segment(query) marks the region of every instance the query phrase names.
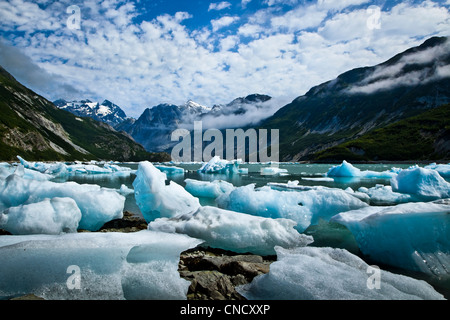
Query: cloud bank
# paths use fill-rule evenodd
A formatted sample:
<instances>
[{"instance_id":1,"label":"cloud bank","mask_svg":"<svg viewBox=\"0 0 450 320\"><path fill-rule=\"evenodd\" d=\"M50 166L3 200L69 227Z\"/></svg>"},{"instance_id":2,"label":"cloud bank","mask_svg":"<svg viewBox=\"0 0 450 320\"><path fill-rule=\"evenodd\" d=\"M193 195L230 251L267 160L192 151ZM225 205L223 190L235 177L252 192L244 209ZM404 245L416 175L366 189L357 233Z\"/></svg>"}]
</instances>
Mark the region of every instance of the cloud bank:
<instances>
[{"instance_id":1,"label":"cloud bank","mask_svg":"<svg viewBox=\"0 0 450 320\"><path fill-rule=\"evenodd\" d=\"M341 73L352 68L377 64L406 49L420 44L428 37L438 35L450 35L450 16L448 4L438 1L379 2L379 17L369 8L375 2L363 0L331 1L269 0L260 2L244 0L236 4L227 1L208 3L195 11L182 11L151 15L152 9L148 2L111 0L57 1L41 0L37 2L21 0L0 1L0 33L3 40L2 48L14 48L30 68L43 75L46 80L40 85L31 74L15 72L18 79L32 88L36 88L49 99L65 98L72 99L75 92L80 94L79 98L106 98L121 106L129 116L138 117L144 109L162 103L181 104L190 99L208 106L229 102L237 97L259 92L275 97L288 97L292 100L308 91L311 87L334 78ZM81 14L80 30L67 28L67 8L71 5L79 5ZM19 68L10 55L13 50L3 49L0 53L0 60L6 69ZM368 28L369 18L379 23L380 28ZM208 23L199 24L200 17L210 17ZM449 71L444 69L437 72L442 75Z\"/></svg>"}]
</instances>

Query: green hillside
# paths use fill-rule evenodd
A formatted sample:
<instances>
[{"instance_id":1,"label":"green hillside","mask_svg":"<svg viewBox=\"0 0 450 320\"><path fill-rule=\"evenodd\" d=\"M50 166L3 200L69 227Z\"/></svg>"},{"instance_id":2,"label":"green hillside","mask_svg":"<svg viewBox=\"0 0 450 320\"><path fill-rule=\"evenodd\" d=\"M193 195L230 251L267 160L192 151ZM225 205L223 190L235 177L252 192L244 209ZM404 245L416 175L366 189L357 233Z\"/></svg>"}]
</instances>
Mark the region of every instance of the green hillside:
<instances>
[{"instance_id":1,"label":"green hillside","mask_svg":"<svg viewBox=\"0 0 450 320\"><path fill-rule=\"evenodd\" d=\"M328 161L343 160L385 160L389 161L414 160L437 160L450 159L450 103L425 112L417 116L411 117L379 129L374 130L354 140L339 145L317 153L314 160Z\"/></svg>"}]
</instances>

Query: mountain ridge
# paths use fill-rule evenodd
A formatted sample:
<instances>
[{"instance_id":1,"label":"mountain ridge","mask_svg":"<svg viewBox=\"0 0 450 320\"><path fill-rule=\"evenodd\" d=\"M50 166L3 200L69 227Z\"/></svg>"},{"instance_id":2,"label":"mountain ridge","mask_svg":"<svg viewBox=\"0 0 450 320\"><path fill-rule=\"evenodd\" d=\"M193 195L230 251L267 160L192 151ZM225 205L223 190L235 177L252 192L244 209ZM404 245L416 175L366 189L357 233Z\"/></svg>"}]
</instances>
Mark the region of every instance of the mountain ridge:
<instances>
[{"instance_id":1,"label":"mountain ridge","mask_svg":"<svg viewBox=\"0 0 450 320\"><path fill-rule=\"evenodd\" d=\"M448 37L435 37L427 40L420 46L409 49L376 66L356 68L340 75L336 78L311 88L305 95L298 97L263 122L259 127L270 129L280 129L280 147L281 161L312 160L316 153L362 135L372 130L421 113L428 110L450 102L450 75L445 74L450 64L450 51Z\"/></svg>"},{"instance_id":2,"label":"mountain ridge","mask_svg":"<svg viewBox=\"0 0 450 320\"><path fill-rule=\"evenodd\" d=\"M17 154L30 160L71 160L106 160L133 161L163 158L158 155L148 153L144 148L128 136L115 130L107 124L88 118L80 118L67 111L58 109L54 104L21 84L0 65L0 111L2 115L0 119L0 156L2 161L15 161Z\"/></svg>"}]
</instances>

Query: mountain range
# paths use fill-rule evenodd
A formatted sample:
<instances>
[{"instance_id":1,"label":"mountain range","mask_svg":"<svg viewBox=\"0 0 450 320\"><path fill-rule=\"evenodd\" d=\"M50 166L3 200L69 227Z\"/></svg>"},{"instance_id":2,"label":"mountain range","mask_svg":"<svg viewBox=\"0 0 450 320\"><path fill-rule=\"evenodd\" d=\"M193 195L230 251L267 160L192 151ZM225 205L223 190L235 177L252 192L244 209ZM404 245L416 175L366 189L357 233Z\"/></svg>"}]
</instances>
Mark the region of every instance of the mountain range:
<instances>
[{"instance_id":1,"label":"mountain range","mask_svg":"<svg viewBox=\"0 0 450 320\"><path fill-rule=\"evenodd\" d=\"M342 74L335 79L312 88L304 95L297 98L260 124L264 128L280 128L280 160L315 160L319 158L323 161L340 160L341 157L335 158L336 153L325 153L326 150L352 140L360 138L372 131L420 114L450 102L450 40L445 37L434 37L415 47L397 55L385 62L375 66L358 68ZM371 160L386 160L382 157L369 157L364 145L348 150L345 155L349 158ZM432 157L445 158L445 154L436 154ZM389 137L393 140L398 138L395 132ZM446 117L447 125L450 119ZM390 148L389 143L385 147ZM390 160L396 160L392 156Z\"/></svg>"},{"instance_id":2,"label":"mountain range","mask_svg":"<svg viewBox=\"0 0 450 320\"><path fill-rule=\"evenodd\" d=\"M168 159L168 155L160 154L152 154L148 152L128 135L115 130L109 125L90 118L80 118L67 111L59 109L51 102L22 85L10 74L4 68L0 67L0 161L17 161L17 154L28 160L100 160L136 161L145 160L163 161Z\"/></svg>"}]
</instances>

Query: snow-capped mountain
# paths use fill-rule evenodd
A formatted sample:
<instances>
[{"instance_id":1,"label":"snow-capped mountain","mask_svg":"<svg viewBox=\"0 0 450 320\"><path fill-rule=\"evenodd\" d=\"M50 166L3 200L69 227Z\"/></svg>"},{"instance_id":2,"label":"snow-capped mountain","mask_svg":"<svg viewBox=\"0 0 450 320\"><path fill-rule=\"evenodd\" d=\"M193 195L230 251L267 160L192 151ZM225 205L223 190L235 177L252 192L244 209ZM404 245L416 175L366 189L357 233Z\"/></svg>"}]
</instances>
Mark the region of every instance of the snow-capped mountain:
<instances>
[{"instance_id":1,"label":"snow-capped mountain","mask_svg":"<svg viewBox=\"0 0 450 320\"><path fill-rule=\"evenodd\" d=\"M225 122L228 128L234 128L239 127L243 124L236 120L236 116L241 120L246 118L257 119L254 110L260 108L264 105L264 102L269 101L272 97L254 94L243 98L238 98L227 104L223 105L216 105L211 108L189 100L182 105L162 104L146 109L140 117L136 121L127 120L116 126L116 130L120 131L124 131L131 135L136 141L152 152L168 151L179 142L171 142L171 135L174 130L181 128L193 130L193 125L195 121L203 121L204 129L213 128L222 129ZM265 109L259 113L264 113L266 118L272 115L271 110Z\"/></svg>"},{"instance_id":2,"label":"snow-capped mountain","mask_svg":"<svg viewBox=\"0 0 450 320\"><path fill-rule=\"evenodd\" d=\"M123 122L127 117L124 111L120 107L113 103L105 99L101 104L98 102L93 102L89 100L71 101L67 101L60 99L53 102L58 108L69 111L77 116L82 117L89 117L95 120L103 122L108 124L114 127L119 124Z\"/></svg>"}]
</instances>

